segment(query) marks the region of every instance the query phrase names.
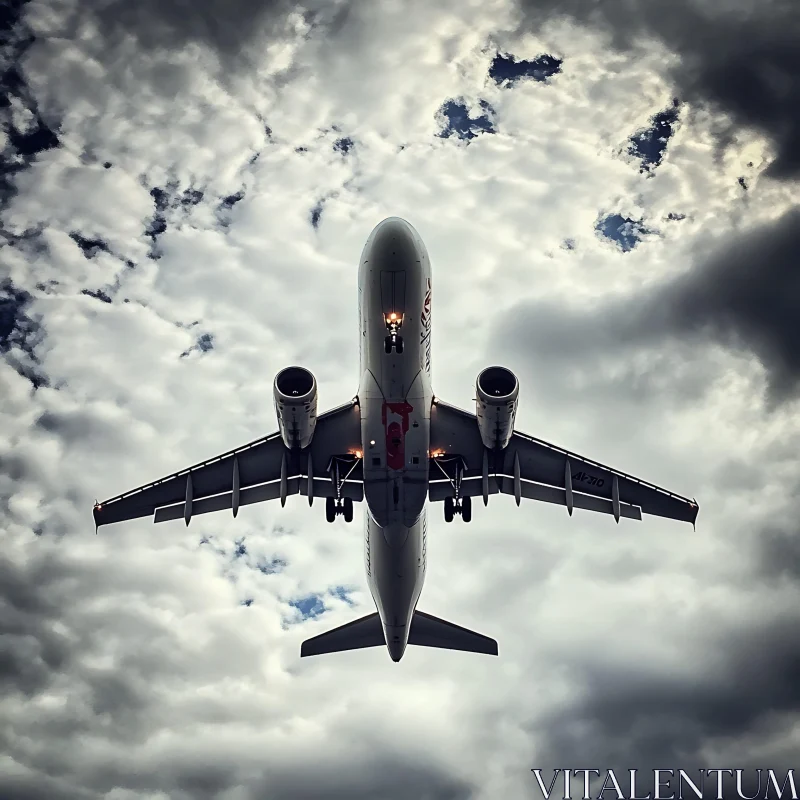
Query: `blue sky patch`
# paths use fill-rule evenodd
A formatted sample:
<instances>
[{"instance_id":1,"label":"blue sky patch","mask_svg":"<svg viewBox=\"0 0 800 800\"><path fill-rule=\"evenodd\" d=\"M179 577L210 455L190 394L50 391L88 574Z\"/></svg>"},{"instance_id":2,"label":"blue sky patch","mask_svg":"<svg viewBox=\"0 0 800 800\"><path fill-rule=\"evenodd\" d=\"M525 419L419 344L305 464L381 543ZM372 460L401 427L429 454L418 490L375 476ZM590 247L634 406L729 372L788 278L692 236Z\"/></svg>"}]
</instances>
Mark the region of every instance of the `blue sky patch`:
<instances>
[{"instance_id":1,"label":"blue sky patch","mask_svg":"<svg viewBox=\"0 0 800 800\"><path fill-rule=\"evenodd\" d=\"M15 193L13 178L16 173L28 167L39 153L59 146L58 130L46 123L39 113L35 98L24 80L20 62L25 52L35 40L29 28L21 22L24 2L5 2L0 9L0 42L3 46L3 57L0 63L0 109L8 108L14 99L33 115L23 130L13 124L13 115L6 115L8 146L0 156L0 207L4 206Z\"/></svg>"},{"instance_id":2,"label":"blue sky patch","mask_svg":"<svg viewBox=\"0 0 800 800\"><path fill-rule=\"evenodd\" d=\"M445 139L456 135L459 139L470 141L482 133L494 133L495 129L493 121L494 110L488 102L481 100L479 106L483 113L475 117L470 116L469 111L463 99L445 101L440 110L444 118L444 125L438 136Z\"/></svg>"},{"instance_id":3,"label":"blue sky patch","mask_svg":"<svg viewBox=\"0 0 800 800\"><path fill-rule=\"evenodd\" d=\"M70 237L82 251L86 259L92 259L100 252L110 253L110 249L107 243L99 238L94 238L86 237L75 231L69 234Z\"/></svg>"},{"instance_id":4,"label":"blue sky patch","mask_svg":"<svg viewBox=\"0 0 800 800\"><path fill-rule=\"evenodd\" d=\"M325 609L322 596L315 594L311 594L295 600L290 601L289 605L297 609L300 613L303 619L308 619L316 617L323 613Z\"/></svg>"},{"instance_id":5,"label":"blue sky patch","mask_svg":"<svg viewBox=\"0 0 800 800\"><path fill-rule=\"evenodd\" d=\"M316 230L318 230L321 219L324 204L324 200L320 200L311 210L310 215L310 220L312 227Z\"/></svg>"},{"instance_id":6,"label":"blue sky patch","mask_svg":"<svg viewBox=\"0 0 800 800\"><path fill-rule=\"evenodd\" d=\"M181 358L188 357L192 352L197 351L201 353L207 353L214 349L214 336L210 333L203 333L198 338L195 344L190 348L181 354Z\"/></svg>"},{"instance_id":7,"label":"blue sky patch","mask_svg":"<svg viewBox=\"0 0 800 800\"><path fill-rule=\"evenodd\" d=\"M105 292L101 289L96 290L82 289L81 294L94 298L108 304L112 303L111 297Z\"/></svg>"},{"instance_id":8,"label":"blue sky patch","mask_svg":"<svg viewBox=\"0 0 800 800\"><path fill-rule=\"evenodd\" d=\"M350 595L353 587L337 586L329 590L329 594L340 599L350 605L355 605Z\"/></svg>"},{"instance_id":9,"label":"blue sky patch","mask_svg":"<svg viewBox=\"0 0 800 800\"><path fill-rule=\"evenodd\" d=\"M284 559L279 557L275 557L270 560L261 562L257 565L257 569L263 574L267 575L279 573L287 567L289 563Z\"/></svg>"},{"instance_id":10,"label":"blue sky patch","mask_svg":"<svg viewBox=\"0 0 800 800\"><path fill-rule=\"evenodd\" d=\"M618 214L611 214L599 219L595 227L602 236L616 243L624 252L628 252L634 248L645 234L653 233L654 231L647 229L640 220L634 220Z\"/></svg>"},{"instance_id":11,"label":"blue sky patch","mask_svg":"<svg viewBox=\"0 0 800 800\"><path fill-rule=\"evenodd\" d=\"M21 375L31 381L35 389L49 384L49 380L38 368L39 363L33 348L44 338L44 332L39 323L28 315L27 310L33 298L28 292L16 286L7 278L0 283L0 353L7 353L14 347L18 347L28 358L24 361L14 358L10 365Z\"/></svg>"},{"instance_id":12,"label":"blue sky patch","mask_svg":"<svg viewBox=\"0 0 800 800\"><path fill-rule=\"evenodd\" d=\"M653 116L649 127L636 132L630 139L629 153L641 160L640 172L651 172L659 166L662 160L669 141L673 134L679 117L680 105L676 97L671 107L660 112Z\"/></svg>"},{"instance_id":13,"label":"blue sky patch","mask_svg":"<svg viewBox=\"0 0 800 800\"><path fill-rule=\"evenodd\" d=\"M333 145L333 150L346 156L352 149L354 145L353 140L348 137L341 137L336 140Z\"/></svg>"},{"instance_id":14,"label":"blue sky patch","mask_svg":"<svg viewBox=\"0 0 800 800\"><path fill-rule=\"evenodd\" d=\"M542 82L561 71L563 60L547 54L543 54L531 60L518 60L512 55L497 54L490 65L489 76L496 84L510 87L520 79L528 78Z\"/></svg>"}]
</instances>

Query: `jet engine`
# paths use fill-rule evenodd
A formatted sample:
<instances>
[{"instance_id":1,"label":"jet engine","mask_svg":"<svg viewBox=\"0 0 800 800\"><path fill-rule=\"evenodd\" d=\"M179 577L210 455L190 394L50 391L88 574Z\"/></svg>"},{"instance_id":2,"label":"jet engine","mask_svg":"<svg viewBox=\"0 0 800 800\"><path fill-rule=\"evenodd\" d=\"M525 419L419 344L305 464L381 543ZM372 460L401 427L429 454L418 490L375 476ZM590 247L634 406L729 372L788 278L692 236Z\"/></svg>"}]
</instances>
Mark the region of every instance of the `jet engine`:
<instances>
[{"instance_id":1,"label":"jet engine","mask_svg":"<svg viewBox=\"0 0 800 800\"><path fill-rule=\"evenodd\" d=\"M484 445L490 449L504 449L509 443L513 430L518 401L519 385L517 378L510 370L499 366L485 368L479 375L476 382L476 413L480 434Z\"/></svg>"},{"instance_id":2,"label":"jet engine","mask_svg":"<svg viewBox=\"0 0 800 800\"><path fill-rule=\"evenodd\" d=\"M317 385L313 374L305 368L292 366L284 369L278 373L274 381L273 394L280 432L284 442L288 448L306 448L310 443L314 433L317 417Z\"/></svg>"}]
</instances>

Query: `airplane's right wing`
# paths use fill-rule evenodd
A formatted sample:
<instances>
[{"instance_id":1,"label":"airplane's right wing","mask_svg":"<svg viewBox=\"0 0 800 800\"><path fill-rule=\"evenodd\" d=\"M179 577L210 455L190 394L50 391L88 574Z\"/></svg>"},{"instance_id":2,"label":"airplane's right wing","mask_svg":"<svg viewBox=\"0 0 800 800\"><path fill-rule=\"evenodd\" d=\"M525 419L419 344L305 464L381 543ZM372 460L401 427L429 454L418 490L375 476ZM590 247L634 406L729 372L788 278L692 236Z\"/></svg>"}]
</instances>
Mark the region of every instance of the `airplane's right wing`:
<instances>
[{"instance_id":1,"label":"airplane's right wing","mask_svg":"<svg viewBox=\"0 0 800 800\"><path fill-rule=\"evenodd\" d=\"M293 493L321 497L335 496L330 470L335 459L344 476L339 495L357 501L364 500L360 457L361 445L360 413L354 400L319 416L311 443L303 451L289 451L278 432L98 504L93 509L96 526L153 515L155 523L183 518L187 521L194 515L226 509L238 510L239 506L285 497Z\"/></svg>"},{"instance_id":2,"label":"airplane's right wing","mask_svg":"<svg viewBox=\"0 0 800 800\"><path fill-rule=\"evenodd\" d=\"M431 411L431 451L441 458L433 458L429 496L432 501L443 500L454 491L444 462L458 461L463 467L461 496L476 496L500 493L514 495L518 503L524 498L565 505L571 513L573 507L640 520L642 513L695 523L699 509L696 502L634 477L525 434L513 432L509 444L498 456L484 447L475 415L437 400ZM439 460L444 464L437 470L436 465Z\"/></svg>"}]
</instances>

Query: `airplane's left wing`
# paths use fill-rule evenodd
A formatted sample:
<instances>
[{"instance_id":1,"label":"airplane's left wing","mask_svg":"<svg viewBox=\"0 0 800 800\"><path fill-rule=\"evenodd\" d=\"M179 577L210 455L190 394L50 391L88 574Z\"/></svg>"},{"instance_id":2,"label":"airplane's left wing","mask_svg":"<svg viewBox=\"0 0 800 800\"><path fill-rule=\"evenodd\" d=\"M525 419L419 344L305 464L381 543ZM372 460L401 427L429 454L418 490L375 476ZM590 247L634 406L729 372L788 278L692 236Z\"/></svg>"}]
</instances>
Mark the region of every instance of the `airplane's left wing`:
<instances>
[{"instance_id":1,"label":"airplane's left wing","mask_svg":"<svg viewBox=\"0 0 800 800\"><path fill-rule=\"evenodd\" d=\"M448 462L457 462L461 467L462 487L461 496L476 496L500 493L514 495L518 504L522 497L566 506L571 514L573 507L640 520L642 513L695 523L699 509L696 502L652 484L530 436L514 431L504 451L497 454L484 447L475 415L436 400L431 413L431 451L434 455L429 496L432 501L442 500L453 494L452 475L448 474ZM443 465L437 470L435 466L440 460Z\"/></svg>"},{"instance_id":2,"label":"airplane's left wing","mask_svg":"<svg viewBox=\"0 0 800 800\"><path fill-rule=\"evenodd\" d=\"M300 493L312 497L336 496L331 473L340 479L340 496L357 501L364 500L360 457L361 445L360 417L356 400L318 416L313 437L308 447L299 451L287 449L279 433L275 433L203 462L95 505L94 516L96 526L154 515L155 522L184 518L187 522L194 515L231 508L235 516L239 506L280 498L284 501L287 495ZM332 470L334 460L338 468Z\"/></svg>"}]
</instances>

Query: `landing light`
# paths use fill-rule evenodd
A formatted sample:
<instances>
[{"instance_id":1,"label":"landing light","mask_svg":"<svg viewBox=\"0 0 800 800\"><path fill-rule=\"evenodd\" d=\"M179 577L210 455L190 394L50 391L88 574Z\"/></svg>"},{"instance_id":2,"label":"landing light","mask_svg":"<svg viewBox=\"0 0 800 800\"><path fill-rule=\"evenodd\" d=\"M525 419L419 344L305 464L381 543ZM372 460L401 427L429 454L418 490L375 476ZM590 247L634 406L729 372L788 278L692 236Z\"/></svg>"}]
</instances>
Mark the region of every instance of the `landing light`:
<instances>
[{"instance_id":1,"label":"landing light","mask_svg":"<svg viewBox=\"0 0 800 800\"><path fill-rule=\"evenodd\" d=\"M353 455L358 459L361 459L363 455L362 451L358 450L354 450L356 451L353 451Z\"/></svg>"}]
</instances>

